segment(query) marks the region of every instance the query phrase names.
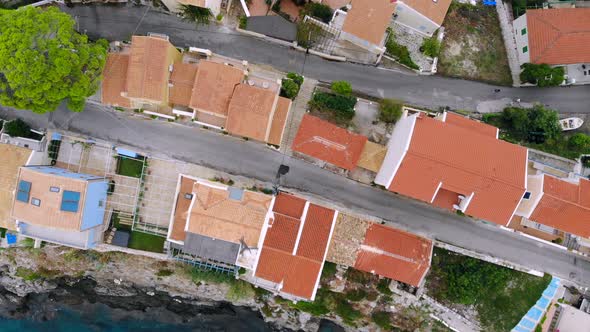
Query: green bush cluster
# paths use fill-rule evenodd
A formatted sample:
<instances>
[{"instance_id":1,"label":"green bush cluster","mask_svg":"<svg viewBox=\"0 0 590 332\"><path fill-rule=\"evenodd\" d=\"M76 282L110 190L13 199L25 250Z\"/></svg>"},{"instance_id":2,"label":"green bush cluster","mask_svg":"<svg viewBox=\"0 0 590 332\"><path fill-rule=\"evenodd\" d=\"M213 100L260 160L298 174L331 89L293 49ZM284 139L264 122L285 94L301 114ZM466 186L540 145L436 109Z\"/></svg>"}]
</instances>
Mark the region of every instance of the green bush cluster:
<instances>
[{"instance_id":1,"label":"green bush cluster","mask_svg":"<svg viewBox=\"0 0 590 332\"><path fill-rule=\"evenodd\" d=\"M322 111L330 111L334 113L337 119L346 121L350 120L354 117L355 113L354 107L356 104L356 98L351 96L336 95L328 93L320 92L316 92L313 96L310 102L310 106L315 109Z\"/></svg>"},{"instance_id":2,"label":"green bush cluster","mask_svg":"<svg viewBox=\"0 0 590 332\"><path fill-rule=\"evenodd\" d=\"M337 266L335 263L329 262L326 261L324 264L323 271L322 269L321 279L330 279L335 276L335 275L337 271Z\"/></svg>"},{"instance_id":3,"label":"green bush cluster","mask_svg":"<svg viewBox=\"0 0 590 332\"><path fill-rule=\"evenodd\" d=\"M401 45L396 42L392 34L389 38L386 44L386 49L387 53L395 58L400 63L412 69L418 70L419 66L412 60L409 52L406 46Z\"/></svg>"},{"instance_id":4,"label":"green bush cluster","mask_svg":"<svg viewBox=\"0 0 590 332\"><path fill-rule=\"evenodd\" d=\"M434 58L438 56L439 54L441 45L437 38L436 33L435 35L429 38L424 39L421 49L422 53L426 55L427 56Z\"/></svg>"},{"instance_id":5,"label":"green bush cluster","mask_svg":"<svg viewBox=\"0 0 590 332\"><path fill-rule=\"evenodd\" d=\"M309 2L304 6L303 14L306 15L317 18L325 23L329 23L331 21L333 13L332 9L327 5L313 2Z\"/></svg>"},{"instance_id":6,"label":"green bush cluster","mask_svg":"<svg viewBox=\"0 0 590 332\"><path fill-rule=\"evenodd\" d=\"M563 67L552 67L546 64L536 64L526 63L521 66L522 70L520 74L520 78L522 82L526 82L528 83L535 84L540 87L544 87L557 86L561 84L564 80L565 71Z\"/></svg>"},{"instance_id":7,"label":"green bush cluster","mask_svg":"<svg viewBox=\"0 0 590 332\"><path fill-rule=\"evenodd\" d=\"M389 287L390 283L391 283L391 279L387 278L384 278L380 279L376 287L378 291L385 295L392 295L393 293Z\"/></svg>"},{"instance_id":8,"label":"green bush cluster","mask_svg":"<svg viewBox=\"0 0 590 332\"><path fill-rule=\"evenodd\" d=\"M298 94L302 85L304 80L303 76L293 72L289 72L284 80L283 78L280 93L282 97L288 98L293 100Z\"/></svg>"},{"instance_id":9,"label":"green bush cluster","mask_svg":"<svg viewBox=\"0 0 590 332\"><path fill-rule=\"evenodd\" d=\"M235 280L230 284L230 288L227 294L228 299L235 301L247 298L252 298L255 296L255 292L253 286L249 283L243 280Z\"/></svg>"},{"instance_id":10,"label":"green bush cluster","mask_svg":"<svg viewBox=\"0 0 590 332\"><path fill-rule=\"evenodd\" d=\"M389 313L381 311L377 311L379 312L374 312L372 315L372 319L375 324L381 328L385 330L391 330L392 326L391 325L391 318Z\"/></svg>"},{"instance_id":11,"label":"green bush cluster","mask_svg":"<svg viewBox=\"0 0 590 332\"><path fill-rule=\"evenodd\" d=\"M366 298L367 294L367 293L364 289L360 288L349 291L349 292L346 293L346 299L350 301L357 302L362 300Z\"/></svg>"},{"instance_id":12,"label":"green bush cluster","mask_svg":"<svg viewBox=\"0 0 590 332\"><path fill-rule=\"evenodd\" d=\"M4 132L9 135L13 137L18 137L29 138L31 135L30 127L27 123L22 120L18 118L14 120L9 122L7 122L4 126Z\"/></svg>"},{"instance_id":13,"label":"green bush cluster","mask_svg":"<svg viewBox=\"0 0 590 332\"><path fill-rule=\"evenodd\" d=\"M379 120L388 123L396 123L400 118L402 114L403 103L399 101L391 99L383 99L379 105Z\"/></svg>"},{"instance_id":14,"label":"green bush cluster","mask_svg":"<svg viewBox=\"0 0 590 332\"><path fill-rule=\"evenodd\" d=\"M248 20L247 16L243 15L239 17L239 28L241 29L245 29L247 28L247 24Z\"/></svg>"},{"instance_id":15,"label":"green bush cluster","mask_svg":"<svg viewBox=\"0 0 590 332\"><path fill-rule=\"evenodd\" d=\"M352 94L352 87L350 83L346 81L335 81L331 83L331 90L335 93L340 95L349 96Z\"/></svg>"}]
</instances>

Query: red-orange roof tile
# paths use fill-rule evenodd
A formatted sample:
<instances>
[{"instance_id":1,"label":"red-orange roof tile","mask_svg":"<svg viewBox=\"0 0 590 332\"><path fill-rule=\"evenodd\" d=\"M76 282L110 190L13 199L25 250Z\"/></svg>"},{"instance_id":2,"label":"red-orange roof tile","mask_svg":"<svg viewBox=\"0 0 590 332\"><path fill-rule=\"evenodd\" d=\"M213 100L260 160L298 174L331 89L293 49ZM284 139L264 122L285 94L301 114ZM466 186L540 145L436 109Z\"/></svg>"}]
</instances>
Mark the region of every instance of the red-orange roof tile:
<instances>
[{"instance_id":1,"label":"red-orange roof tile","mask_svg":"<svg viewBox=\"0 0 590 332\"><path fill-rule=\"evenodd\" d=\"M465 212L466 214L502 225L507 224L525 192L525 184L527 153L526 148L479 134L470 129L450 124L424 116L417 117L409 148L396 174L389 186L389 190L427 202L431 202L441 181L445 189L465 196L474 195Z\"/></svg>"},{"instance_id":2,"label":"red-orange roof tile","mask_svg":"<svg viewBox=\"0 0 590 332\"><path fill-rule=\"evenodd\" d=\"M280 193L280 194L276 196L275 202L273 207L273 211L294 218L300 219L303 214L304 208L307 201L296 196L284 193Z\"/></svg>"},{"instance_id":3,"label":"red-orange roof tile","mask_svg":"<svg viewBox=\"0 0 590 332\"><path fill-rule=\"evenodd\" d=\"M366 137L348 131L311 115L305 114L302 121L292 146L293 150L316 158L345 169L350 170L355 168L367 141Z\"/></svg>"},{"instance_id":4,"label":"red-orange roof tile","mask_svg":"<svg viewBox=\"0 0 590 332\"><path fill-rule=\"evenodd\" d=\"M330 209L313 204L310 204L307 213L306 218L302 232L301 237L296 254L317 261L323 261L326 252L327 242L329 238L334 219L335 211Z\"/></svg>"},{"instance_id":5,"label":"red-orange roof tile","mask_svg":"<svg viewBox=\"0 0 590 332\"><path fill-rule=\"evenodd\" d=\"M268 247L284 251L292 254L300 227L300 220L280 214L275 214L274 218L270 224L265 237L263 245L264 247Z\"/></svg>"},{"instance_id":6,"label":"red-orange roof tile","mask_svg":"<svg viewBox=\"0 0 590 332\"><path fill-rule=\"evenodd\" d=\"M528 31L530 62L538 64L544 63L552 65L586 63L590 62L590 8L558 8L554 9L527 9L526 16Z\"/></svg>"},{"instance_id":7,"label":"red-orange roof tile","mask_svg":"<svg viewBox=\"0 0 590 332\"><path fill-rule=\"evenodd\" d=\"M171 84L169 94L169 102L176 105L189 106L193 85L198 67L196 64L178 62L173 64L173 70L170 77L170 82Z\"/></svg>"},{"instance_id":8,"label":"red-orange roof tile","mask_svg":"<svg viewBox=\"0 0 590 332\"><path fill-rule=\"evenodd\" d=\"M285 127L292 102L289 98L279 97L273 118L269 135L268 143L275 145L281 145L282 140Z\"/></svg>"},{"instance_id":9,"label":"red-orange roof tile","mask_svg":"<svg viewBox=\"0 0 590 332\"><path fill-rule=\"evenodd\" d=\"M131 104L129 99L120 94L125 91L127 70L129 62L129 54L110 53L108 55L103 73L104 78L102 82L101 97L101 101L103 104L130 108Z\"/></svg>"},{"instance_id":10,"label":"red-orange roof tile","mask_svg":"<svg viewBox=\"0 0 590 332\"><path fill-rule=\"evenodd\" d=\"M498 134L498 128L479 121L472 120L467 117L462 116L451 112L447 112L446 115L445 123L456 125L490 137L496 138Z\"/></svg>"},{"instance_id":11,"label":"red-orange roof tile","mask_svg":"<svg viewBox=\"0 0 590 332\"><path fill-rule=\"evenodd\" d=\"M246 137L260 141L265 142L270 132L271 124L278 99L278 92L246 84L238 84L235 88L228 107L226 130L233 135Z\"/></svg>"},{"instance_id":12,"label":"red-orange roof tile","mask_svg":"<svg viewBox=\"0 0 590 332\"><path fill-rule=\"evenodd\" d=\"M372 224L367 231L364 243L361 247L354 267L361 270L374 273L409 284L417 287L423 279L430 266L430 260L432 253L432 242L424 238L405 232L381 225L376 224Z\"/></svg>"},{"instance_id":13,"label":"red-orange roof tile","mask_svg":"<svg viewBox=\"0 0 590 332\"><path fill-rule=\"evenodd\" d=\"M544 175L543 190L544 194L529 219L542 224L570 233L590 239L590 181L581 178L579 184L574 184L561 180L549 175Z\"/></svg>"},{"instance_id":14,"label":"red-orange roof tile","mask_svg":"<svg viewBox=\"0 0 590 332\"><path fill-rule=\"evenodd\" d=\"M377 46L381 46L386 30L390 23L391 19L396 7L395 1L387 0L353 0L351 4L352 8L347 13L342 29L345 32L367 41Z\"/></svg>"}]
</instances>

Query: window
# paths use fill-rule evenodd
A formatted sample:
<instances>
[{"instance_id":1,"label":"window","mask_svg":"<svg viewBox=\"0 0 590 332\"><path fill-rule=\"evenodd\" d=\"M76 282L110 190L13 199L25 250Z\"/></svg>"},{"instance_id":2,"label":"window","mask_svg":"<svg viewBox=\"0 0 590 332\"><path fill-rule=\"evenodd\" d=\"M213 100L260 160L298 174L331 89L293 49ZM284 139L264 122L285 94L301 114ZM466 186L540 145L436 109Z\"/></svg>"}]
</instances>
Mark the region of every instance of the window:
<instances>
[{"instance_id":1,"label":"window","mask_svg":"<svg viewBox=\"0 0 590 332\"><path fill-rule=\"evenodd\" d=\"M528 200L528 198L529 200L531 196L531 192L525 192L524 196L523 197L523 198Z\"/></svg>"},{"instance_id":2,"label":"window","mask_svg":"<svg viewBox=\"0 0 590 332\"><path fill-rule=\"evenodd\" d=\"M78 192L64 190L62 196L61 211L74 212L78 212L79 203L80 197L80 193Z\"/></svg>"},{"instance_id":3,"label":"window","mask_svg":"<svg viewBox=\"0 0 590 332\"><path fill-rule=\"evenodd\" d=\"M527 53L528 51L528 46L524 46L522 49L523 53Z\"/></svg>"},{"instance_id":4,"label":"window","mask_svg":"<svg viewBox=\"0 0 590 332\"><path fill-rule=\"evenodd\" d=\"M28 203L31 187L31 182L23 181L25 180L20 180L18 185L18 189L16 197L17 200L23 202Z\"/></svg>"},{"instance_id":5,"label":"window","mask_svg":"<svg viewBox=\"0 0 590 332\"><path fill-rule=\"evenodd\" d=\"M527 32L526 28L523 28L521 31L521 35L525 35Z\"/></svg>"},{"instance_id":6,"label":"window","mask_svg":"<svg viewBox=\"0 0 590 332\"><path fill-rule=\"evenodd\" d=\"M51 186L50 188L50 192L52 192L56 193L60 192L60 188L59 187Z\"/></svg>"},{"instance_id":7,"label":"window","mask_svg":"<svg viewBox=\"0 0 590 332\"><path fill-rule=\"evenodd\" d=\"M39 207L41 202L40 199L36 198L32 198L31 200L31 204L35 206L38 206Z\"/></svg>"}]
</instances>

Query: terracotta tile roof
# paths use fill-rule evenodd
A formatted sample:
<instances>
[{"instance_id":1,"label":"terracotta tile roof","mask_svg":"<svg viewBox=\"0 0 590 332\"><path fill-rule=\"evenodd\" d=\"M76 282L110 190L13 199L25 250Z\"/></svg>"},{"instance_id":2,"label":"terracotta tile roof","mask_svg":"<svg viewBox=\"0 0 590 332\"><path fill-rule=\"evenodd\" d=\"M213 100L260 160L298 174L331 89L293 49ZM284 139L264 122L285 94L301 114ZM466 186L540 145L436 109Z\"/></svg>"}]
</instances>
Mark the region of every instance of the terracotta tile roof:
<instances>
[{"instance_id":1,"label":"terracotta tile roof","mask_svg":"<svg viewBox=\"0 0 590 332\"><path fill-rule=\"evenodd\" d=\"M308 209L304 226L302 230L301 238L297 250L296 255L308 258L313 260L323 262L327 247L327 239L329 238L333 223L335 211L330 209L313 204L310 204Z\"/></svg>"},{"instance_id":2,"label":"terracotta tile roof","mask_svg":"<svg viewBox=\"0 0 590 332\"><path fill-rule=\"evenodd\" d=\"M38 207L32 207L31 203L20 202L16 199L13 200L12 217L32 224L49 227L70 230L80 230L86 195L87 182L83 180L43 173L26 167L21 167L19 172L18 181L22 180L32 183L29 198L37 198L41 200L41 205ZM77 212L62 211L60 207L62 202L62 194L64 190L72 191L80 193L79 203ZM51 186L60 188L60 193L54 193L49 190Z\"/></svg>"},{"instance_id":3,"label":"terracotta tile roof","mask_svg":"<svg viewBox=\"0 0 590 332\"><path fill-rule=\"evenodd\" d=\"M306 200L303 199L296 196L284 193L280 193L280 194L276 196L275 203L273 207L273 211L294 218L299 219L302 217L305 205L306 205Z\"/></svg>"},{"instance_id":4,"label":"terracotta tile roof","mask_svg":"<svg viewBox=\"0 0 590 332\"><path fill-rule=\"evenodd\" d=\"M170 82L172 85L169 91L169 102L172 104L177 105L188 106L189 105L198 65L179 62L173 64L173 70L170 77Z\"/></svg>"},{"instance_id":5,"label":"terracotta tile roof","mask_svg":"<svg viewBox=\"0 0 590 332\"><path fill-rule=\"evenodd\" d=\"M385 226L376 224L372 224L367 231L364 242L358 255L354 267L361 270L374 273L415 286L420 284L427 272L430 266L430 260L432 253L432 242L424 238Z\"/></svg>"},{"instance_id":6,"label":"terracotta tile roof","mask_svg":"<svg viewBox=\"0 0 590 332\"><path fill-rule=\"evenodd\" d=\"M303 216L306 201L291 195L281 193L276 197L273 209L274 219L268 228L255 273L255 277L283 285L281 292L287 293L297 297L312 300L315 289L319 279L325 255L328 249L336 211L312 204L310 203L300 232L301 225L300 220Z\"/></svg>"},{"instance_id":7,"label":"terracotta tile roof","mask_svg":"<svg viewBox=\"0 0 590 332\"><path fill-rule=\"evenodd\" d=\"M278 93L270 90L244 84L239 84L235 89L229 105L229 110L227 116L227 121L226 130L230 133L234 135L246 137L260 141L266 142L268 137L278 98Z\"/></svg>"},{"instance_id":8,"label":"terracotta tile roof","mask_svg":"<svg viewBox=\"0 0 590 332\"><path fill-rule=\"evenodd\" d=\"M20 167L25 165L29 158L33 150L9 144L0 143L0 156L2 156L2 161L0 164L0 227L12 230L16 230L14 221L10 219L10 210L11 210L17 183L17 179Z\"/></svg>"},{"instance_id":9,"label":"terracotta tile roof","mask_svg":"<svg viewBox=\"0 0 590 332\"><path fill-rule=\"evenodd\" d=\"M526 148L489 137L464 128L421 115L417 117L409 148L396 174L389 186L389 190L427 202L431 202L441 181L444 189L458 193L467 197L475 193L465 212L466 214L502 225L507 224L525 192L525 183L527 156ZM394 167L394 165L384 165L384 167Z\"/></svg>"},{"instance_id":10,"label":"terracotta tile roof","mask_svg":"<svg viewBox=\"0 0 590 332\"><path fill-rule=\"evenodd\" d=\"M590 62L590 8L560 8L558 9L531 9L526 12L530 58L530 62L538 64L544 63L552 65L586 63Z\"/></svg>"},{"instance_id":11,"label":"terracotta tile roof","mask_svg":"<svg viewBox=\"0 0 590 332\"><path fill-rule=\"evenodd\" d=\"M128 98L121 96L121 93L125 91L126 83L126 79L129 61L129 54L109 53L106 62L103 72L103 76L101 92L101 103L108 105L118 106L130 108L131 104Z\"/></svg>"},{"instance_id":12,"label":"terracotta tile roof","mask_svg":"<svg viewBox=\"0 0 590 332\"><path fill-rule=\"evenodd\" d=\"M543 190L544 194L529 219L542 224L570 233L590 239L590 181L585 179L581 179L579 184L570 183L545 174L544 177Z\"/></svg>"},{"instance_id":13,"label":"terracotta tile roof","mask_svg":"<svg viewBox=\"0 0 590 332\"><path fill-rule=\"evenodd\" d=\"M456 114L455 113L447 112L446 115L445 123L447 123L459 126L465 129L471 130L480 134L495 138L497 137L499 129L495 127L482 122L470 119L467 117Z\"/></svg>"},{"instance_id":14,"label":"terracotta tile roof","mask_svg":"<svg viewBox=\"0 0 590 332\"><path fill-rule=\"evenodd\" d=\"M269 135L268 139L268 143L280 146L282 139L286 123L287 123L288 116L292 103L290 99L282 97L278 97L278 101L273 118Z\"/></svg>"},{"instance_id":15,"label":"terracotta tile roof","mask_svg":"<svg viewBox=\"0 0 590 332\"><path fill-rule=\"evenodd\" d=\"M191 99L189 106L194 109L198 109L202 111L227 116L229 104L235 88L244 78L244 71L234 67L220 63L205 60L200 62L193 88Z\"/></svg>"},{"instance_id":16,"label":"terracotta tile roof","mask_svg":"<svg viewBox=\"0 0 590 332\"><path fill-rule=\"evenodd\" d=\"M403 3L414 9L426 17L440 26L443 22L448 10L452 0L439 0L435 1L429 0L401 0Z\"/></svg>"},{"instance_id":17,"label":"terracotta tile roof","mask_svg":"<svg viewBox=\"0 0 590 332\"><path fill-rule=\"evenodd\" d=\"M352 8L348 11L343 25L342 30L359 38L367 41L375 45L381 46L386 30L389 25L396 6L395 2L391 0L352 0Z\"/></svg>"},{"instance_id":18,"label":"terracotta tile roof","mask_svg":"<svg viewBox=\"0 0 590 332\"><path fill-rule=\"evenodd\" d=\"M180 53L168 40L156 37L146 36L132 36L132 40L129 64L127 73L126 88L128 98L138 98L161 102L167 102L169 72L169 66L176 61L180 57Z\"/></svg>"},{"instance_id":19,"label":"terracotta tile roof","mask_svg":"<svg viewBox=\"0 0 590 332\"><path fill-rule=\"evenodd\" d=\"M180 189L178 195L176 199L173 221L171 228L170 234L169 238L174 240L184 242L186 235L185 229L187 218L188 218L191 200L184 197L185 194L192 194L194 184L196 180L182 176L180 179Z\"/></svg>"},{"instance_id":20,"label":"terracotta tile roof","mask_svg":"<svg viewBox=\"0 0 590 332\"><path fill-rule=\"evenodd\" d=\"M345 169L350 170L355 168L360 157L367 139L365 136L355 134L311 115L305 114L302 121L292 146L293 150L316 158Z\"/></svg>"},{"instance_id":21,"label":"terracotta tile roof","mask_svg":"<svg viewBox=\"0 0 590 332\"><path fill-rule=\"evenodd\" d=\"M378 172L382 165L387 151L387 147L373 142L367 141L364 147L357 163L357 166L374 172Z\"/></svg>"},{"instance_id":22,"label":"terracotta tile roof","mask_svg":"<svg viewBox=\"0 0 590 332\"><path fill-rule=\"evenodd\" d=\"M253 247L257 246L268 209L272 200L271 196L259 193L244 191L241 200L235 200L230 198L229 190L216 188L205 184L195 183L193 188L194 202L190 215L188 230L189 232L240 244L241 239L249 246Z\"/></svg>"}]
</instances>

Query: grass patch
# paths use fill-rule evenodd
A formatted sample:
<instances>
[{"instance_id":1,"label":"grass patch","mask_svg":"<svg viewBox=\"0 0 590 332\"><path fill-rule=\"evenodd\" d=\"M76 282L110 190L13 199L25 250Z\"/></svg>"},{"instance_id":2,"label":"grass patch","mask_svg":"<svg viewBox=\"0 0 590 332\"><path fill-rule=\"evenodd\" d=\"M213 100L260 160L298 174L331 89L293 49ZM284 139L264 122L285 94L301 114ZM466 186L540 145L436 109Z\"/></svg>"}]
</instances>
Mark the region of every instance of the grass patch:
<instances>
[{"instance_id":1,"label":"grass patch","mask_svg":"<svg viewBox=\"0 0 590 332\"><path fill-rule=\"evenodd\" d=\"M439 55L438 72L442 75L482 81L508 86L512 85L512 79L499 21L495 7L479 4L475 6L453 2L450 7L444 23L445 29L445 35Z\"/></svg>"},{"instance_id":2,"label":"grass patch","mask_svg":"<svg viewBox=\"0 0 590 332\"><path fill-rule=\"evenodd\" d=\"M153 252L162 253L166 239L165 237L155 235L141 232L137 231L132 231L131 233L128 247L134 249Z\"/></svg>"},{"instance_id":3,"label":"grass patch","mask_svg":"<svg viewBox=\"0 0 590 332\"><path fill-rule=\"evenodd\" d=\"M174 272L172 270L168 269L160 269L156 274L156 276L160 277L164 277L171 276Z\"/></svg>"},{"instance_id":4,"label":"grass patch","mask_svg":"<svg viewBox=\"0 0 590 332\"><path fill-rule=\"evenodd\" d=\"M201 282L206 283L213 283L217 284L226 283L228 284L236 281L235 277L226 273L213 270L207 270L199 268L193 267L187 267L188 270L193 282L197 283Z\"/></svg>"},{"instance_id":5,"label":"grass patch","mask_svg":"<svg viewBox=\"0 0 590 332\"><path fill-rule=\"evenodd\" d=\"M52 278L56 276L59 272L47 269L48 268L41 267L36 271L23 267L17 267L16 273L15 275L27 281L32 281L40 279L48 278Z\"/></svg>"},{"instance_id":6,"label":"grass patch","mask_svg":"<svg viewBox=\"0 0 590 332\"><path fill-rule=\"evenodd\" d=\"M483 328L487 331L507 331L513 328L527 311L535 304L551 280L551 276L546 275L542 278L537 277L469 257L456 254L435 247L431 272L427 278L428 289L431 296L444 303L450 304L455 303L467 305L474 305Z\"/></svg>"},{"instance_id":7,"label":"grass patch","mask_svg":"<svg viewBox=\"0 0 590 332\"><path fill-rule=\"evenodd\" d=\"M231 283L230 288L227 294L228 299L234 301L249 298L254 298L255 292L253 286L249 283L245 281L241 280L237 280L233 279L236 281Z\"/></svg>"},{"instance_id":8,"label":"grass patch","mask_svg":"<svg viewBox=\"0 0 590 332\"><path fill-rule=\"evenodd\" d=\"M144 161L143 159L138 160L138 159L129 158L124 156L119 156L118 159L117 170L117 174L131 177L140 178L142 173Z\"/></svg>"}]
</instances>

